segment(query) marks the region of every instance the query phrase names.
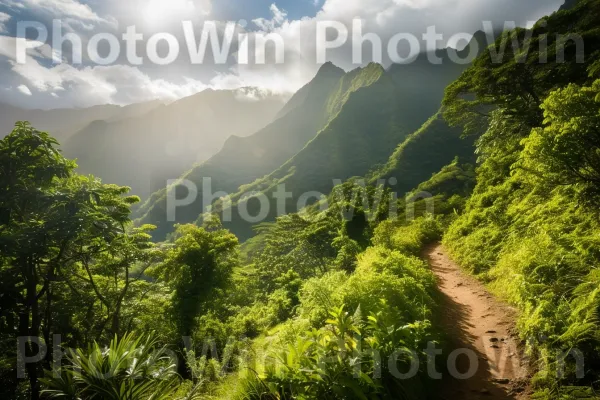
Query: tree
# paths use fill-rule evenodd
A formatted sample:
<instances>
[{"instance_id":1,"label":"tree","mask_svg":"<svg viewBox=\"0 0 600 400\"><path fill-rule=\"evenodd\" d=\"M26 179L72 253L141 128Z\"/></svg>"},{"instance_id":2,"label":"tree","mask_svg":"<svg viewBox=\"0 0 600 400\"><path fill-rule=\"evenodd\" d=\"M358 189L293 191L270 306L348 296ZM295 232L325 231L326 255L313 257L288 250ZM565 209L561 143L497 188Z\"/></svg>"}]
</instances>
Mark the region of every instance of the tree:
<instances>
[{"instance_id":1,"label":"tree","mask_svg":"<svg viewBox=\"0 0 600 400\"><path fill-rule=\"evenodd\" d=\"M531 128L541 126L543 117L540 107L544 98L553 90L571 83L585 84L589 82L588 72L596 71L600 47L599 32L594 28L598 23L598 14L588 10L596 10L600 5L600 0L587 0L588 7L578 7L573 10L542 19L530 30L520 28L503 33L494 44L488 47L459 78L446 89L444 101L444 118L453 126L463 126L466 134L479 134L486 130L490 111L501 108L505 114L516 119L519 123Z\"/></svg>"},{"instance_id":2,"label":"tree","mask_svg":"<svg viewBox=\"0 0 600 400\"><path fill-rule=\"evenodd\" d=\"M337 235L339 228L339 223L331 218L324 218L316 221L312 221L298 214L290 214L278 218L274 224L270 224L259 228L259 232L265 236L265 246L256 254L255 263L260 279L259 284L262 291L271 292L277 288L276 279L291 269L304 279L327 272L336 255L335 249L331 244Z\"/></svg>"},{"instance_id":3,"label":"tree","mask_svg":"<svg viewBox=\"0 0 600 400\"><path fill-rule=\"evenodd\" d=\"M80 247L72 273L79 283L84 283L89 292L93 292L102 306L100 311L106 315L103 319L99 314L96 318L101 320L94 333L98 339L102 337L105 331L105 327L110 324L109 332L111 336L121 335L123 331L121 320L123 304L129 293L132 283L138 280L150 266L161 260L162 254L151 241L150 231L154 229L150 224L125 230L125 226L111 241L95 240L91 238L84 238L82 242L87 244ZM137 271L132 271L133 267L137 267ZM95 246L90 244L95 242Z\"/></svg>"},{"instance_id":4,"label":"tree","mask_svg":"<svg viewBox=\"0 0 600 400\"><path fill-rule=\"evenodd\" d=\"M74 173L75 163L64 158L57 149L58 142L46 133L38 131L25 122L17 123L13 132L0 141L0 276L12 278L2 282L3 290L9 296L3 303L2 316L5 322L3 329L11 337L39 338L43 334L45 344L50 346L56 312L55 301L62 296L58 292L67 287L77 294L76 270L88 260L110 250L112 246L123 248L123 243L137 240L135 232L129 239L125 239L131 204L140 200L136 197L124 197L129 189L112 185L104 185L96 178L80 176ZM40 363L26 363L26 369L29 380L32 400L39 398L39 381ZM34 356L38 350L31 338L26 345L25 356ZM49 366L51 351L44 363ZM133 260L118 264L122 268Z\"/></svg>"},{"instance_id":5,"label":"tree","mask_svg":"<svg viewBox=\"0 0 600 400\"><path fill-rule=\"evenodd\" d=\"M179 336L192 336L195 326L196 318L210 309L209 302L215 299L230 280L233 269L239 263L238 254L238 241L236 237L225 229L216 229L213 224L210 231L194 225L181 225L176 228L173 242L167 251L164 262L150 269L149 274L164 281L174 289L172 308Z\"/></svg>"}]
</instances>

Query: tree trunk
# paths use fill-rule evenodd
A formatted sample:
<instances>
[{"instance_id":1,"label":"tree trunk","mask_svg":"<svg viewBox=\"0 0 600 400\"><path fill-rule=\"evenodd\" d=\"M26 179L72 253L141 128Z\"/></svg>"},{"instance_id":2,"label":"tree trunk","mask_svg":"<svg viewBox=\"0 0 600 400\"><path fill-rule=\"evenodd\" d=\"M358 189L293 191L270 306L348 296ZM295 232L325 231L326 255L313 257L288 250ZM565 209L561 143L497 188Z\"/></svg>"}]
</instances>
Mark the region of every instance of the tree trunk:
<instances>
[{"instance_id":1,"label":"tree trunk","mask_svg":"<svg viewBox=\"0 0 600 400\"><path fill-rule=\"evenodd\" d=\"M19 329L19 335L22 337L34 338L39 339L41 321L38 308L37 287L37 274L35 264L31 258L26 258L21 264L24 272L26 293L23 309L20 314ZM39 400L40 396L40 387L38 379L38 363L27 362L25 366L27 372L30 385L30 400ZM36 353L32 342L28 341L25 347L25 357L32 357L40 352L39 345Z\"/></svg>"}]
</instances>

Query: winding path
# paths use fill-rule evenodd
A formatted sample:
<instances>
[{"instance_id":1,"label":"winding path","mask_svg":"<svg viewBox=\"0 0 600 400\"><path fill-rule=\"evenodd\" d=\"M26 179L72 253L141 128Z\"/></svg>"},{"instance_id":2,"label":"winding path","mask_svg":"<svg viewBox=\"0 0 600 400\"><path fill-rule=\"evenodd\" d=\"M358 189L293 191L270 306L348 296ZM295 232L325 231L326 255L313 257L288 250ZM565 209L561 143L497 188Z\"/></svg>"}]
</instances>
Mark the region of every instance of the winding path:
<instances>
[{"instance_id":1,"label":"winding path","mask_svg":"<svg viewBox=\"0 0 600 400\"><path fill-rule=\"evenodd\" d=\"M425 248L424 256L438 280L441 300L441 323L452 349L467 349L471 351L473 362L465 355L459 355L456 359L456 369L458 373L466 373L471 369L476 373L469 379L447 378L441 384L440 400L511 399L527 399L526 381L527 373L525 358L521 356L518 346L518 338L513 334L515 317L514 310L493 297L481 283L461 270L459 266L451 260L444 248L438 243Z\"/></svg>"}]
</instances>

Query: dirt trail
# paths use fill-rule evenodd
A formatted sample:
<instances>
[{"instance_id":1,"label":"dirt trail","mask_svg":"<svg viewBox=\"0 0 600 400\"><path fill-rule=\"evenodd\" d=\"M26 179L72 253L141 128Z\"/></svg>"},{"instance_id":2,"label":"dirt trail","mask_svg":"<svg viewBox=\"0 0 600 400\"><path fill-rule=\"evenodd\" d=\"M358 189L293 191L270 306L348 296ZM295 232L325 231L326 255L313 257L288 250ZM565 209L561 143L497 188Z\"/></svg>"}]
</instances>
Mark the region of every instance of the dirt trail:
<instances>
[{"instance_id":1,"label":"dirt trail","mask_svg":"<svg viewBox=\"0 0 600 400\"><path fill-rule=\"evenodd\" d=\"M451 260L442 245L436 244L427 248L424 254L438 280L442 301L441 307L442 315L441 323L452 349L469 349L476 355L477 361L472 361L465 355L459 355L456 362L458 373L467 373L472 366L471 362L478 365L477 372L469 379L444 378L439 398L445 400L498 399L528 399L525 387L527 372L524 360L519 351L517 338L513 335L515 316L514 310L494 298L481 283L461 270L458 265Z\"/></svg>"}]
</instances>

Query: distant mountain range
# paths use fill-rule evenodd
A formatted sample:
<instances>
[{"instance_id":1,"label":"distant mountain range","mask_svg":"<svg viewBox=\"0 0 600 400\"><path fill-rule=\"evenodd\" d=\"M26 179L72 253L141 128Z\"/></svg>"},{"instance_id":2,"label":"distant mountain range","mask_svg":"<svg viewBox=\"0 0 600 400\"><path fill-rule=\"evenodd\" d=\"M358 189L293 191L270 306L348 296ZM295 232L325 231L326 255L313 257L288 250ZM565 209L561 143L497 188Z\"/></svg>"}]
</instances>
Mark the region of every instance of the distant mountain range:
<instances>
[{"instance_id":1,"label":"distant mountain range","mask_svg":"<svg viewBox=\"0 0 600 400\"><path fill-rule=\"evenodd\" d=\"M0 104L0 138L11 132L16 121L28 121L37 129L49 132L62 143L63 143L79 130L83 129L92 122L97 120L116 121L142 115L158 107L162 104L159 100L122 107L114 105L104 105L78 109L31 110L19 108L6 104Z\"/></svg>"},{"instance_id":2,"label":"distant mountain range","mask_svg":"<svg viewBox=\"0 0 600 400\"><path fill-rule=\"evenodd\" d=\"M101 120L93 122L72 136L63 145L65 156L77 159L81 172L96 174L105 181L132 187L133 193L145 199L154 192L165 186L168 179L176 179L196 163L205 161L218 152L229 137L242 137L252 134L269 123L284 105L284 98L251 88L229 91L208 90L166 105L161 105L144 114L118 120Z\"/></svg>"},{"instance_id":3,"label":"distant mountain range","mask_svg":"<svg viewBox=\"0 0 600 400\"><path fill-rule=\"evenodd\" d=\"M80 173L96 175L106 182L132 187L132 193L145 198L166 185L167 179L176 179L198 162L205 161L220 150L227 138L234 135L242 137L252 134L266 125L273 119L285 104L285 98L253 88L243 88L230 91L207 90L169 104L156 101L122 107L110 105L79 109L27 110L5 105L0 106L0 132L4 135L11 131L16 121L27 120L38 129L49 132L58 139L65 156L77 160Z\"/></svg>"}]
</instances>

